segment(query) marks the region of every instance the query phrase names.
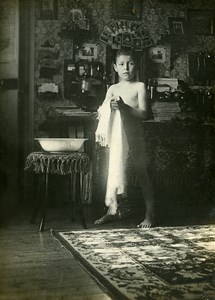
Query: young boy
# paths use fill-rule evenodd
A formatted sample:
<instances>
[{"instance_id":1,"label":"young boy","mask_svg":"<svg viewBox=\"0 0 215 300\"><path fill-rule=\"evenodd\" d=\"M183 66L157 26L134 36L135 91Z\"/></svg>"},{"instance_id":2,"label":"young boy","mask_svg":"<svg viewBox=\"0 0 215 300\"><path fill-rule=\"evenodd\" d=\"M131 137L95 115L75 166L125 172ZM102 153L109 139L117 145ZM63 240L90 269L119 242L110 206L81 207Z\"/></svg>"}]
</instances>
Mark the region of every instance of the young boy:
<instances>
[{"instance_id":1,"label":"young boy","mask_svg":"<svg viewBox=\"0 0 215 300\"><path fill-rule=\"evenodd\" d=\"M96 141L105 146L109 146L110 150L109 163L109 167L107 184L105 202L108 207L107 213L102 217L94 222L97 224L103 224L114 218L117 213L117 194L125 194L127 185L126 170L126 162L130 152L137 180L141 188L146 208L145 219L137 226L141 228L148 228L152 226L154 214L153 205L153 192L151 183L148 176L146 165L146 154L143 134L142 121L148 119L146 92L145 83L136 81L135 77L136 73L136 65L134 56L131 50L122 49L117 52L114 68L118 74L119 82L110 86L108 90L104 101L100 110L99 122L96 134Z\"/></svg>"}]
</instances>

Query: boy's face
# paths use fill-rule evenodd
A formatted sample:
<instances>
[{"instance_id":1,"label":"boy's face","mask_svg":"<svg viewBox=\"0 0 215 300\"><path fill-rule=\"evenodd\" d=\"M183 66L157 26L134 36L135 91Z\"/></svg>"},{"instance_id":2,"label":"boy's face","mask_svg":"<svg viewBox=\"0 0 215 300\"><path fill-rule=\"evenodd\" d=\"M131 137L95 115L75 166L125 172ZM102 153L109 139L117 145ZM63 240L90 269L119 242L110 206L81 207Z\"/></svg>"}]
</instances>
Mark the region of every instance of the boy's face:
<instances>
[{"instance_id":1,"label":"boy's face","mask_svg":"<svg viewBox=\"0 0 215 300\"><path fill-rule=\"evenodd\" d=\"M129 55L119 55L116 60L116 64L114 64L114 68L115 70L118 74L121 80L129 81L133 79L135 75L135 63L133 58Z\"/></svg>"}]
</instances>

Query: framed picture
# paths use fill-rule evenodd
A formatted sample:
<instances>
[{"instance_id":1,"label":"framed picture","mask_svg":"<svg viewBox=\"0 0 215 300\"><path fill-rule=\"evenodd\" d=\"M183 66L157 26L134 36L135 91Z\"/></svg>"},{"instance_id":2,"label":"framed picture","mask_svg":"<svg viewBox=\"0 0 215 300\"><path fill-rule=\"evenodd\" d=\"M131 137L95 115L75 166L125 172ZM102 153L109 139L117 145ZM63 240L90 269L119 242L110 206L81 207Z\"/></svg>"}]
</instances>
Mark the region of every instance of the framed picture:
<instances>
[{"instance_id":1,"label":"framed picture","mask_svg":"<svg viewBox=\"0 0 215 300\"><path fill-rule=\"evenodd\" d=\"M215 26L215 11L211 10L194 10L190 9L192 10L188 10L188 17L189 33L196 35L214 35L215 33L214 24Z\"/></svg>"},{"instance_id":2,"label":"framed picture","mask_svg":"<svg viewBox=\"0 0 215 300\"><path fill-rule=\"evenodd\" d=\"M168 18L170 34L173 35L184 35L185 33L185 19L183 18L176 18L170 17Z\"/></svg>"},{"instance_id":3,"label":"framed picture","mask_svg":"<svg viewBox=\"0 0 215 300\"><path fill-rule=\"evenodd\" d=\"M141 27L139 27L136 32L136 35L140 37L141 39L145 39L144 38L147 34L145 30Z\"/></svg>"},{"instance_id":4,"label":"framed picture","mask_svg":"<svg viewBox=\"0 0 215 300\"><path fill-rule=\"evenodd\" d=\"M97 59L97 46L95 44L91 44L85 43L84 45L83 43L79 50L79 58L81 59L85 59L90 60L95 59L93 60Z\"/></svg>"},{"instance_id":5,"label":"framed picture","mask_svg":"<svg viewBox=\"0 0 215 300\"><path fill-rule=\"evenodd\" d=\"M112 35L116 35L119 34L118 26L117 26L116 22L110 22L109 25L110 30Z\"/></svg>"},{"instance_id":6,"label":"framed picture","mask_svg":"<svg viewBox=\"0 0 215 300\"><path fill-rule=\"evenodd\" d=\"M132 44L135 50L138 51L142 51L142 42L141 38L133 38L132 40Z\"/></svg>"},{"instance_id":7,"label":"framed picture","mask_svg":"<svg viewBox=\"0 0 215 300\"><path fill-rule=\"evenodd\" d=\"M132 35L128 33L123 33L122 36L122 46L127 47L131 47L132 45Z\"/></svg>"},{"instance_id":8,"label":"framed picture","mask_svg":"<svg viewBox=\"0 0 215 300\"><path fill-rule=\"evenodd\" d=\"M119 36L112 36L112 49L120 49L121 47L121 36L117 35Z\"/></svg>"},{"instance_id":9,"label":"framed picture","mask_svg":"<svg viewBox=\"0 0 215 300\"><path fill-rule=\"evenodd\" d=\"M149 50L149 55L152 61L156 63L165 63L166 61L166 51L165 47L159 46L161 47L151 47Z\"/></svg>"},{"instance_id":10,"label":"framed picture","mask_svg":"<svg viewBox=\"0 0 215 300\"><path fill-rule=\"evenodd\" d=\"M46 20L51 20L58 19L58 1L56 0L40 0L40 18Z\"/></svg>"},{"instance_id":11,"label":"framed picture","mask_svg":"<svg viewBox=\"0 0 215 300\"><path fill-rule=\"evenodd\" d=\"M152 41L150 37L145 37L142 41L142 49L147 48L151 46L152 46L153 42L152 44Z\"/></svg>"},{"instance_id":12,"label":"framed picture","mask_svg":"<svg viewBox=\"0 0 215 300\"><path fill-rule=\"evenodd\" d=\"M135 34L140 26L140 24L138 23L133 22L135 21L131 21L130 24L131 33L134 34Z\"/></svg>"},{"instance_id":13,"label":"framed picture","mask_svg":"<svg viewBox=\"0 0 215 300\"><path fill-rule=\"evenodd\" d=\"M116 23L118 32L121 33L123 32L123 22L121 21L117 21Z\"/></svg>"},{"instance_id":14,"label":"framed picture","mask_svg":"<svg viewBox=\"0 0 215 300\"><path fill-rule=\"evenodd\" d=\"M101 41L106 44L109 44L111 39L112 39L112 37L109 33L103 32L102 32L100 36L100 41Z\"/></svg>"},{"instance_id":15,"label":"framed picture","mask_svg":"<svg viewBox=\"0 0 215 300\"><path fill-rule=\"evenodd\" d=\"M83 20L83 15L81 10L79 9L73 9L70 11L72 18L72 20L75 22L79 22Z\"/></svg>"}]
</instances>

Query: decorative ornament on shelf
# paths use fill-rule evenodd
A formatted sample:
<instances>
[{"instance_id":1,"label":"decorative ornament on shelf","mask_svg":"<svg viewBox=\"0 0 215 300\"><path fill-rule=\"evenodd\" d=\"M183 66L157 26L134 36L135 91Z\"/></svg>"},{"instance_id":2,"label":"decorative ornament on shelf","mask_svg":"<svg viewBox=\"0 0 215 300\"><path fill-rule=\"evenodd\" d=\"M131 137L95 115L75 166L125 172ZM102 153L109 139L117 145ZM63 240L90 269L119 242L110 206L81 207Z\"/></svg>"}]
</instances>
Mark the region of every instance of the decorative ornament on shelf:
<instances>
[{"instance_id":1,"label":"decorative ornament on shelf","mask_svg":"<svg viewBox=\"0 0 215 300\"><path fill-rule=\"evenodd\" d=\"M106 44L111 46L112 49L119 49L122 47L128 47L132 48L136 51L140 51L153 45L153 41L144 28L141 24L141 22L135 21L121 20L117 20L119 21L113 21L108 24L109 25L104 26L102 33L100 35L100 41L101 41Z\"/></svg>"},{"instance_id":2,"label":"decorative ornament on shelf","mask_svg":"<svg viewBox=\"0 0 215 300\"><path fill-rule=\"evenodd\" d=\"M88 29L90 29L89 20L86 16L81 9L73 9L70 11L71 17L72 22L76 29L90 30Z\"/></svg>"},{"instance_id":3,"label":"decorative ornament on shelf","mask_svg":"<svg viewBox=\"0 0 215 300\"><path fill-rule=\"evenodd\" d=\"M66 19L62 22L61 27L61 32L59 33L60 37L65 38L71 38L75 39L78 43L82 43L84 40L92 38L93 32L92 34L90 23L90 11L87 9L81 8L83 9L77 8L72 8L69 12Z\"/></svg>"}]
</instances>

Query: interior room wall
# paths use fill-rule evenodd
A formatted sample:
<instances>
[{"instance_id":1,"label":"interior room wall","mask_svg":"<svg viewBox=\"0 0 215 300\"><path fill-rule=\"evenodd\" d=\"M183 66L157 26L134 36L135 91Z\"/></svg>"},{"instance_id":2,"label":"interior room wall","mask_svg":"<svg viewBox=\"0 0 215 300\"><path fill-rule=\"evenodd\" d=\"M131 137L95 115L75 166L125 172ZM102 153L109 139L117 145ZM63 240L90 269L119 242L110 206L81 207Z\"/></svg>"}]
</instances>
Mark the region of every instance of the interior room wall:
<instances>
[{"instance_id":1,"label":"interior room wall","mask_svg":"<svg viewBox=\"0 0 215 300\"><path fill-rule=\"evenodd\" d=\"M69 18L70 10L74 8L88 8L91 12L91 29L96 33L94 38L86 40L85 42L96 43L98 47L98 60L105 63L105 45L99 39L99 34L103 31L104 27L109 25L112 20L111 0L100 0L96 1L92 0L87 1L85 0L80 1L58 0L58 4L57 19L50 19L46 20L41 17L41 10L40 1L36 1L35 20L35 101L34 125L35 129L34 135L39 136L39 126L46 118L46 114L50 107L57 105L71 105L71 101L64 98L63 93L64 88L63 79L64 59L71 59L73 56L73 42L72 38L62 38L59 34L61 30L61 24ZM170 71L171 42L166 37L169 33L169 28L168 17L181 18L187 19L187 9L213 9L213 1L198 0L184 1L187 4L180 4L181 1L144 0L142 7L142 16L141 21L153 42L153 46L162 45L167 48L167 54L166 63L156 65L156 76L163 77L175 77L189 83L188 64L187 55L188 51L210 51L214 48L215 36L192 36L188 39L182 42L182 46L175 41L178 51L177 55L174 62L174 66ZM40 77L40 65L38 57L40 49L48 40L58 53L57 62L58 66L58 70L53 78L53 82L60 86L61 96L56 99L39 99L36 91L39 84L48 80ZM148 70L153 74L153 65L149 65Z\"/></svg>"},{"instance_id":2,"label":"interior room wall","mask_svg":"<svg viewBox=\"0 0 215 300\"><path fill-rule=\"evenodd\" d=\"M18 75L18 45L19 33L18 29L19 23L19 8L17 0L11 1L1 1L0 5L1 17L1 23L0 40L1 44L0 55L0 128L0 223L10 210L17 202L18 182L18 132L17 128L18 118L18 94L17 83L12 87L10 82L17 81Z\"/></svg>"}]
</instances>

